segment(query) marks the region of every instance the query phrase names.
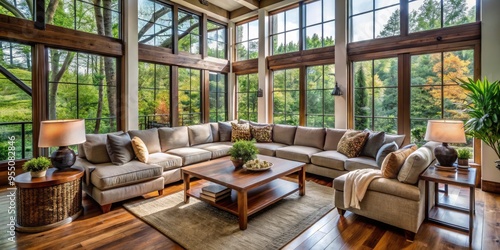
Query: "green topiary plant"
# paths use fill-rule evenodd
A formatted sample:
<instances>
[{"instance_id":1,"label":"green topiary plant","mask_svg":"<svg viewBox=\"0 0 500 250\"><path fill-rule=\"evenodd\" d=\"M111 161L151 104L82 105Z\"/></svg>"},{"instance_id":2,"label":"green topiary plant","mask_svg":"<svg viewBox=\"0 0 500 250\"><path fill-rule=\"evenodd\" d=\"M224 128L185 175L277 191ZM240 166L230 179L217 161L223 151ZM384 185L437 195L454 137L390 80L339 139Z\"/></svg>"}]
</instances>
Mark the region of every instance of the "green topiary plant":
<instances>
[{"instance_id":1,"label":"green topiary plant","mask_svg":"<svg viewBox=\"0 0 500 250\"><path fill-rule=\"evenodd\" d=\"M241 165L250 160L255 159L258 152L258 150L256 146L255 145L255 141L237 140L229 150L228 152L231 157L231 160L236 161L242 161Z\"/></svg>"},{"instance_id":2,"label":"green topiary plant","mask_svg":"<svg viewBox=\"0 0 500 250\"><path fill-rule=\"evenodd\" d=\"M51 166L51 162L49 158L45 157L37 157L39 158L34 158L24 163L22 167L25 172L37 172L46 170Z\"/></svg>"},{"instance_id":3,"label":"green topiary plant","mask_svg":"<svg viewBox=\"0 0 500 250\"><path fill-rule=\"evenodd\" d=\"M459 159L470 159L472 155L472 154L469 149L463 148L459 149L457 149L458 160Z\"/></svg>"}]
</instances>

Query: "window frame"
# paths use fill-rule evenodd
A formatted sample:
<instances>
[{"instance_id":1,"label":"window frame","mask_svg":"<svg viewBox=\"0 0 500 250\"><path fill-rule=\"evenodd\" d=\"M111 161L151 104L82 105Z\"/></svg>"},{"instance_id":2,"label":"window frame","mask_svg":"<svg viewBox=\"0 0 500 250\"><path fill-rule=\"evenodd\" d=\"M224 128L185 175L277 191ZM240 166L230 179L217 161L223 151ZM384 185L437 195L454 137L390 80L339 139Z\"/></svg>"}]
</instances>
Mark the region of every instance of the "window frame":
<instances>
[{"instance_id":1,"label":"window frame","mask_svg":"<svg viewBox=\"0 0 500 250\"><path fill-rule=\"evenodd\" d=\"M228 111L228 75L223 73L210 71L209 74L215 74L217 79L217 84L216 91L211 91L210 84L210 75L208 80L209 84L208 89L208 98L210 101L212 93L216 95L215 112L211 112L210 109L211 111L212 102L209 101L208 113L208 117L207 118L208 122L218 122L211 119L213 113L217 117L218 117L220 113L223 113L224 119L223 117L223 121L227 121L229 112ZM219 98L221 94L223 95L224 99L224 109L222 112L217 108L219 105ZM222 78L224 82L224 92L220 92L218 86L219 78Z\"/></svg>"},{"instance_id":2,"label":"window frame","mask_svg":"<svg viewBox=\"0 0 500 250\"><path fill-rule=\"evenodd\" d=\"M257 26L259 25L259 21L257 17L256 17L240 22L235 25L234 40L234 52L233 61L236 62L255 59L258 59L258 55L256 58L250 58L250 42L257 42L257 52L259 49L259 38L250 39L250 31L249 27L251 22L257 22ZM239 42L237 41L238 33L238 26L242 26L240 25L245 25L247 26L246 31L247 29L247 40L243 40ZM246 58L244 59L238 59L238 45L246 43Z\"/></svg>"},{"instance_id":3,"label":"window frame","mask_svg":"<svg viewBox=\"0 0 500 250\"><path fill-rule=\"evenodd\" d=\"M223 27L225 35L224 38L224 42L222 42L224 45L223 52L224 50L224 57L219 57L217 56L213 58L226 59L228 59L228 29L227 25L220 22L218 22L214 20L208 19L207 22L207 33L206 35L207 39L207 43L204 45L206 49L207 53L207 54L209 57L214 57L209 55L208 54L209 46L208 47L209 41L210 40L208 33L209 35L208 28L208 23L212 23L219 26ZM214 41L217 43L217 47L216 51L218 55L219 52L221 50L217 48L219 48L219 43L222 43L217 40ZM216 36L219 37L219 35Z\"/></svg>"},{"instance_id":4,"label":"window frame","mask_svg":"<svg viewBox=\"0 0 500 250\"><path fill-rule=\"evenodd\" d=\"M172 17L172 26L170 30L170 38L171 42L170 43L170 47L164 47L157 45L156 44L156 35L152 38L154 42L153 41L153 45L146 43L141 43L140 41L140 37L138 37L138 43L157 47L172 49L172 47L174 44L173 40L174 38L174 29L173 25L174 19L173 6L161 1L155 0L146 0L152 2L155 7L153 9L156 10L156 5L161 5L165 7L169 7L171 9ZM143 19L138 16L138 33L140 30L140 25L139 27L140 21L147 23L145 24L150 23L153 25L153 30L156 34L155 30L157 23L152 21ZM154 10L153 14L155 13L155 11Z\"/></svg>"},{"instance_id":5,"label":"window frame","mask_svg":"<svg viewBox=\"0 0 500 250\"><path fill-rule=\"evenodd\" d=\"M172 68L170 65L140 61L139 60L138 64L145 63L150 64L154 66L153 81L153 88L149 87L143 88L138 84L138 95L142 89L151 90L153 91L154 99L155 103L157 100L157 95L159 91L164 89L158 88L157 77L157 67L160 66L164 67L168 67L170 77L168 86L169 100L168 99L169 105L169 110L170 110L169 114L156 114L156 109L154 114L141 115L142 114L138 113L138 121L140 129L146 129L150 128L147 123L152 122L157 123L156 117L167 116L167 124L162 123L162 126L172 127L171 117L172 107L171 100L173 99L171 98L172 92L171 93L172 87ZM141 127L141 116L144 122ZM139 70L139 77L141 72ZM139 98L139 102L141 101Z\"/></svg>"},{"instance_id":6,"label":"window frame","mask_svg":"<svg viewBox=\"0 0 500 250\"><path fill-rule=\"evenodd\" d=\"M335 125L335 98L331 94L335 87L335 82L332 88L325 88L326 84L325 69L327 67L333 66L333 69L335 69L335 64L324 64L322 65L318 65L310 66L306 67L306 74L305 99L305 111L304 109L305 117L305 125L310 126L308 117L312 116L317 117L322 117L323 123L322 127L327 128L325 121L325 116L329 116L333 117L333 127L329 127L334 129ZM322 110L321 114L312 114L308 113L308 99L309 95L307 94L311 91L322 91L323 95L322 100ZM313 89L309 89L309 85L307 80L308 78L308 69L311 67L322 67L322 88ZM326 101L326 94L333 97L333 113L329 114L325 113ZM333 80L335 77L333 74Z\"/></svg>"},{"instance_id":7,"label":"window frame","mask_svg":"<svg viewBox=\"0 0 500 250\"><path fill-rule=\"evenodd\" d=\"M250 91L250 75L255 75L257 79L258 79L258 73L247 73L249 74L244 74L236 75L236 96L235 100L236 114L236 119L245 119L251 121L257 122L258 116L258 102L256 103L255 108L255 112L250 112L250 108L247 108L247 112L241 112L240 114L239 103L239 94L246 94L247 96L247 102L248 104L252 103L250 100L250 94L255 94L256 98L258 98L258 80L257 81L257 86L256 91ZM245 91L241 91L239 80L239 77L246 77L247 85L247 90ZM243 118L239 115L243 113L247 115ZM254 114L256 118L255 120L251 119L250 119Z\"/></svg>"}]
</instances>

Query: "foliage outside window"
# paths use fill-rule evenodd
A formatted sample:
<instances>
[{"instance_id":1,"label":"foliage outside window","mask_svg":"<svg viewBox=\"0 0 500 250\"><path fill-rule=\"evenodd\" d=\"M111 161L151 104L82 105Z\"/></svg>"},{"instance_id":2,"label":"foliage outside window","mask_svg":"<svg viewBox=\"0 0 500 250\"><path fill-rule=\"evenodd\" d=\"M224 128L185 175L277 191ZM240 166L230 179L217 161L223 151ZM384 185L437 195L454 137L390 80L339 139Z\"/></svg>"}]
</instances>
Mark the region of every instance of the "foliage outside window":
<instances>
[{"instance_id":1,"label":"foliage outside window","mask_svg":"<svg viewBox=\"0 0 500 250\"><path fill-rule=\"evenodd\" d=\"M236 44L235 42L236 50L236 61L238 61L258 58L258 20L254 20L249 22L237 25L236 28Z\"/></svg>"},{"instance_id":2,"label":"foliage outside window","mask_svg":"<svg viewBox=\"0 0 500 250\"><path fill-rule=\"evenodd\" d=\"M299 6L270 16L270 20L271 28L270 27L271 54L273 55L297 51L299 51L299 42L300 38L299 33L300 23Z\"/></svg>"},{"instance_id":3,"label":"foliage outside window","mask_svg":"<svg viewBox=\"0 0 500 250\"><path fill-rule=\"evenodd\" d=\"M179 68L178 71L178 104L179 122L179 126L198 124L201 123L201 77L200 79L201 71L193 69L186 68Z\"/></svg>"},{"instance_id":4,"label":"foliage outside window","mask_svg":"<svg viewBox=\"0 0 500 250\"><path fill-rule=\"evenodd\" d=\"M396 36L400 34L400 0L383 0L379 1L371 0L350 0L349 9L349 27L350 41L353 42L383 37Z\"/></svg>"},{"instance_id":5,"label":"foliage outside window","mask_svg":"<svg viewBox=\"0 0 500 250\"><path fill-rule=\"evenodd\" d=\"M160 2L152 0L139 0L138 5L138 35L139 43L166 48L172 48L172 27L173 23L172 12L172 7Z\"/></svg>"},{"instance_id":6,"label":"foliage outside window","mask_svg":"<svg viewBox=\"0 0 500 250\"><path fill-rule=\"evenodd\" d=\"M410 33L415 32L435 29L469 23L476 21L476 0L409 0L409 29Z\"/></svg>"},{"instance_id":7,"label":"foliage outside window","mask_svg":"<svg viewBox=\"0 0 500 250\"><path fill-rule=\"evenodd\" d=\"M226 54L227 48L227 42L226 27L222 25L208 20L207 25L207 42L208 56L224 59L228 58Z\"/></svg>"},{"instance_id":8,"label":"foliage outside window","mask_svg":"<svg viewBox=\"0 0 500 250\"><path fill-rule=\"evenodd\" d=\"M411 56L411 95L410 112L411 126L411 141L422 144L428 120L433 119L439 119L460 120L467 121L469 117L465 112L466 104L466 94L460 86L456 83L455 79L463 79L472 78L474 74L474 64L473 62L474 54L473 50L462 50L458 51L418 55ZM472 138L467 137L467 147L472 147Z\"/></svg>"},{"instance_id":9,"label":"foliage outside window","mask_svg":"<svg viewBox=\"0 0 500 250\"><path fill-rule=\"evenodd\" d=\"M335 0L323 0L319 1L315 1L305 4L305 49L322 48L320 47L332 46L334 45L335 31Z\"/></svg>"},{"instance_id":10,"label":"foliage outside window","mask_svg":"<svg viewBox=\"0 0 500 250\"><path fill-rule=\"evenodd\" d=\"M181 10L179 10L178 15L178 24L179 22L178 31L178 47L179 51L188 52L192 54L200 54L200 17L194 14Z\"/></svg>"},{"instance_id":11,"label":"foliage outside window","mask_svg":"<svg viewBox=\"0 0 500 250\"><path fill-rule=\"evenodd\" d=\"M209 96L210 100L209 121L211 122L226 121L227 119L227 78L225 74L210 72L209 75Z\"/></svg>"},{"instance_id":12,"label":"foliage outside window","mask_svg":"<svg viewBox=\"0 0 500 250\"><path fill-rule=\"evenodd\" d=\"M170 112L171 108L170 101L170 66L166 65L141 62L139 62L138 102L139 108L139 127L142 129L146 129L151 127L164 126L170 126Z\"/></svg>"},{"instance_id":13,"label":"foliage outside window","mask_svg":"<svg viewBox=\"0 0 500 250\"><path fill-rule=\"evenodd\" d=\"M8 160L9 154L9 146L15 146L15 159L32 158L33 145L32 128L32 96L27 92L13 82L13 80L0 73L0 92L2 96L0 99L0 137L4 138L0 143L0 161ZM31 89L32 83L32 77L31 46L4 41L0 41L0 67L9 72L28 89ZM14 135L14 141L8 139ZM9 141L12 141L13 145L9 145Z\"/></svg>"},{"instance_id":14,"label":"foliage outside window","mask_svg":"<svg viewBox=\"0 0 500 250\"><path fill-rule=\"evenodd\" d=\"M49 120L64 119L74 119L81 118L85 119L86 133L105 133L117 130L118 94L116 82L116 59L97 55L54 49L48 49L49 56L48 99Z\"/></svg>"},{"instance_id":15,"label":"foliage outside window","mask_svg":"<svg viewBox=\"0 0 500 250\"><path fill-rule=\"evenodd\" d=\"M334 98L331 94L335 86L335 75L334 77L335 69L333 64L331 65L324 65L307 67L306 104L306 125L312 127L335 127L335 102Z\"/></svg>"},{"instance_id":16,"label":"foliage outside window","mask_svg":"<svg viewBox=\"0 0 500 250\"><path fill-rule=\"evenodd\" d=\"M4 0L0 1L0 14L6 15L29 20L33 20L34 15L32 5L33 7L33 0L20 1L18 0Z\"/></svg>"},{"instance_id":17,"label":"foliage outside window","mask_svg":"<svg viewBox=\"0 0 500 250\"><path fill-rule=\"evenodd\" d=\"M258 122L258 100L257 96L258 86L258 77L257 72L253 74L239 75L237 77L237 100L238 104L237 109L237 118L247 120Z\"/></svg>"},{"instance_id":18,"label":"foliage outside window","mask_svg":"<svg viewBox=\"0 0 500 250\"><path fill-rule=\"evenodd\" d=\"M353 63L354 81L354 115L355 129L362 130L367 128L376 131L385 131L386 133L397 134L398 93L398 62L397 58L389 58L383 59L355 62Z\"/></svg>"},{"instance_id":19,"label":"foliage outside window","mask_svg":"<svg viewBox=\"0 0 500 250\"><path fill-rule=\"evenodd\" d=\"M299 125L300 108L299 105L300 96L299 79L299 68L294 69L278 70L273 72L273 123L280 124Z\"/></svg>"}]
</instances>

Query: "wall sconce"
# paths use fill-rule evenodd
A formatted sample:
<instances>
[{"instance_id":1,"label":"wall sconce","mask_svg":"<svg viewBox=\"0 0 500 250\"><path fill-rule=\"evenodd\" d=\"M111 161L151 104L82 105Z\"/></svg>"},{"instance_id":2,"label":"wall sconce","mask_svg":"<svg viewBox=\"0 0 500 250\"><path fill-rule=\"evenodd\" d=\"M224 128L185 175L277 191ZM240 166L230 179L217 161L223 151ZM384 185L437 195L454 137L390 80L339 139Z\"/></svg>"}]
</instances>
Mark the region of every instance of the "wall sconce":
<instances>
[{"instance_id":1,"label":"wall sconce","mask_svg":"<svg viewBox=\"0 0 500 250\"><path fill-rule=\"evenodd\" d=\"M339 86L338 87L338 83L336 81L335 87L331 93L332 96L342 96L343 93L342 92Z\"/></svg>"},{"instance_id":2,"label":"wall sconce","mask_svg":"<svg viewBox=\"0 0 500 250\"><path fill-rule=\"evenodd\" d=\"M259 88L257 92L257 97L263 97L263 92L262 88Z\"/></svg>"}]
</instances>

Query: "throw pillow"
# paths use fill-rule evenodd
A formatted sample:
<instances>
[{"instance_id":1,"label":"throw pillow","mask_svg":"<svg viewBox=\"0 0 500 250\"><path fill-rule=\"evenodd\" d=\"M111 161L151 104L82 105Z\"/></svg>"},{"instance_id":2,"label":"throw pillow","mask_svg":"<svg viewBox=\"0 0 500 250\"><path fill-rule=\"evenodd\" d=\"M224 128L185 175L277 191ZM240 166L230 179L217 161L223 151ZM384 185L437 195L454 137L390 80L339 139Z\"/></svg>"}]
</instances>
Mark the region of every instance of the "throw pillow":
<instances>
[{"instance_id":1,"label":"throw pillow","mask_svg":"<svg viewBox=\"0 0 500 250\"><path fill-rule=\"evenodd\" d=\"M86 157L88 161L95 164L106 163L111 162L111 161L106 148L107 140L107 134L86 134L86 141L82 144Z\"/></svg>"},{"instance_id":2,"label":"throw pillow","mask_svg":"<svg viewBox=\"0 0 500 250\"><path fill-rule=\"evenodd\" d=\"M230 122L218 122L219 134L219 140L222 142L232 141L231 140L232 127Z\"/></svg>"},{"instance_id":3,"label":"throw pillow","mask_svg":"<svg viewBox=\"0 0 500 250\"><path fill-rule=\"evenodd\" d=\"M362 156L368 156L376 159L377 153L380 148L384 143L385 139L385 132L374 132L367 129L363 131L369 133L369 135L367 141L360 154Z\"/></svg>"},{"instance_id":4,"label":"throw pillow","mask_svg":"<svg viewBox=\"0 0 500 250\"><path fill-rule=\"evenodd\" d=\"M433 153L431 149L424 146L419 148L414 152L408 156L400 170L398 174L397 178L400 182L410 184L417 184L420 174L426 170L433 160Z\"/></svg>"},{"instance_id":5,"label":"throw pillow","mask_svg":"<svg viewBox=\"0 0 500 250\"><path fill-rule=\"evenodd\" d=\"M122 165L126 163L131 161L134 157L134 152L133 152L131 140L128 133L123 133L119 135L107 134L107 150L110 157L112 163L116 165Z\"/></svg>"},{"instance_id":6,"label":"throw pillow","mask_svg":"<svg viewBox=\"0 0 500 250\"><path fill-rule=\"evenodd\" d=\"M135 154L139 161L146 163L148 162L149 154L147 146L145 144L140 137L134 136L131 141L133 150Z\"/></svg>"},{"instance_id":7,"label":"throw pillow","mask_svg":"<svg viewBox=\"0 0 500 250\"><path fill-rule=\"evenodd\" d=\"M257 142L263 142L267 143L268 142L272 142L272 126L270 125L262 127L260 126L252 126L253 125L250 126L251 130L252 137L256 139Z\"/></svg>"},{"instance_id":8,"label":"throw pillow","mask_svg":"<svg viewBox=\"0 0 500 250\"><path fill-rule=\"evenodd\" d=\"M364 145L367 139L368 135L368 133L361 131L349 130L345 132L345 133L340 140L337 147L337 151L345 155L349 158L355 157L358 156Z\"/></svg>"},{"instance_id":9,"label":"throw pillow","mask_svg":"<svg viewBox=\"0 0 500 250\"><path fill-rule=\"evenodd\" d=\"M241 124L231 123L232 128L231 135L231 142L235 142L238 140L250 140L251 138L251 136L250 127L248 123L244 124Z\"/></svg>"},{"instance_id":10,"label":"throw pillow","mask_svg":"<svg viewBox=\"0 0 500 250\"><path fill-rule=\"evenodd\" d=\"M382 176L386 178L393 179L397 178L399 172L407 157L417 149L417 146L412 146L414 147L404 149L400 149L396 151L389 154L384 160L381 168Z\"/></svg>"},{"instance_id":11,"label":"throw pillow","mask_svg":"<svg viewBox=\"0 0 500 250\"><path fill-rule=\"evenodd\" d=\"M395 151L399 149L397 143L393 141L394 142L387 143L382 146L378 151L376 157L376 162L378 167L381 168L382 164L384 160L388 154Z\"/></svg>"}]
</instances>

